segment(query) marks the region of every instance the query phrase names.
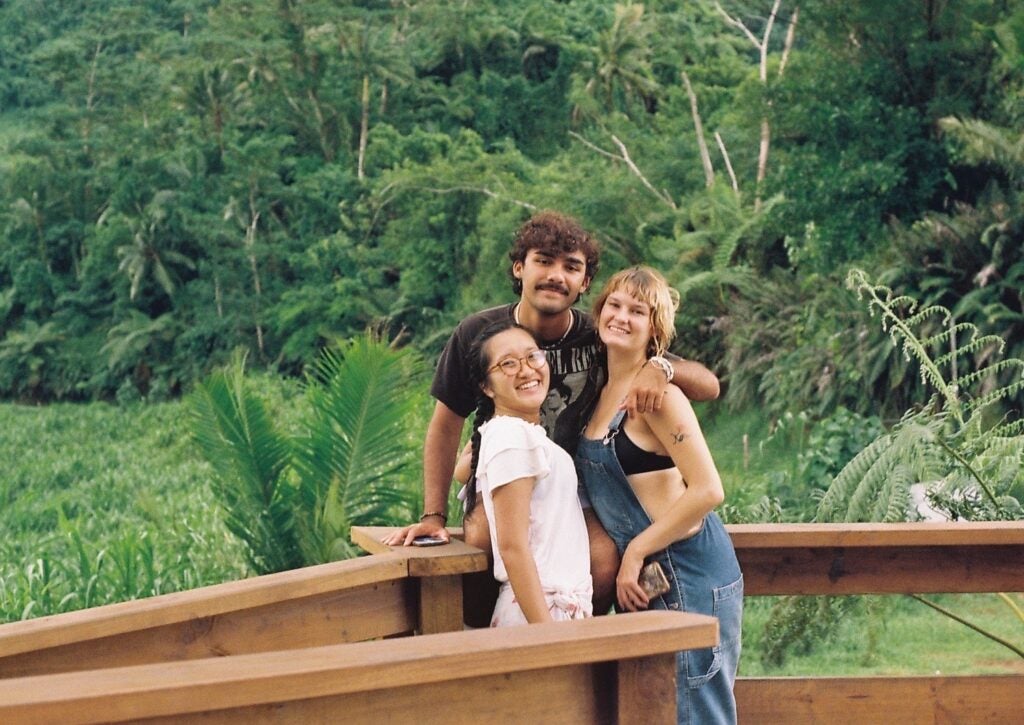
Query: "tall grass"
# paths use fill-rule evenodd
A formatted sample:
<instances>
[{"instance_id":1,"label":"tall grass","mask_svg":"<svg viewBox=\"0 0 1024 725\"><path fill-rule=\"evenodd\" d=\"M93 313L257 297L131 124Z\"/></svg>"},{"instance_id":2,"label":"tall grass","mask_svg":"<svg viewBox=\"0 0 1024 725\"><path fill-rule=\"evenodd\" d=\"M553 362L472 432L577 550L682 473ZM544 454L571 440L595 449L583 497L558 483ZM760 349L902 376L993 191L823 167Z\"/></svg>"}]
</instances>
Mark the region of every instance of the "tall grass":
<instances>
[{"instance_id":1,"label":"tall grass","mask_svg":"<svg viewBox=\"0 0 1024 725\"><path fill-rule=\"evenodd\" d=\"M0 404L0 569L0 621L10 621L197 587L249 575L239 542L226 531L209 486L209 470L189 442L185 409L178 403L116 407L99 404L36 407Z\"/></svg>"}]
</instances>

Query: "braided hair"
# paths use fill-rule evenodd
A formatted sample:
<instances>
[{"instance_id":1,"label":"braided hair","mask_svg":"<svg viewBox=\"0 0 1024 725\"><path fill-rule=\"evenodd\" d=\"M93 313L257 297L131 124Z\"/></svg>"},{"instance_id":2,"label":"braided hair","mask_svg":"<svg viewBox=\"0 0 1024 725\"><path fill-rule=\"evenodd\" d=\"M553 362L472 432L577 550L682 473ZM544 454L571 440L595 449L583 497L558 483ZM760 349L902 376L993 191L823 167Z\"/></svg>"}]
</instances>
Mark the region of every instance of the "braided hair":
<instances>
[{"instance_id":1,"label":"braided hair","mask_svg":"<svg viewBox=\"0 0 1024 725\"><path fill-rule=\"evenodd\" d=\"M521 329L533 336L526 328L510 319L501 319L485 327L477 336L472 343L469 350L469 371L470 381L476 393L476 406L471 437L471 461L469 477L466 484L465 516L469 516L477 502L477 482L476 478L481 442L480 427L495 416L495 407L493 399L486 395L483 389L492 362L486 353L485 347L489 340L499 334L511 329Z\"/></svg>"}]
</instances>

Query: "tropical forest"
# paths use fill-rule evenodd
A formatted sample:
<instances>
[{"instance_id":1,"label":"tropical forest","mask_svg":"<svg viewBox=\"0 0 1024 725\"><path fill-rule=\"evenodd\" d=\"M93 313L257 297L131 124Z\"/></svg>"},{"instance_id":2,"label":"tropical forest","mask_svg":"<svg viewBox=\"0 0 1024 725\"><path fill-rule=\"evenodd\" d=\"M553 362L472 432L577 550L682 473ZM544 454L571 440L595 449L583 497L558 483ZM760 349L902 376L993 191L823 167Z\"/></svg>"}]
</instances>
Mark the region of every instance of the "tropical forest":
<instances>
[{"instance_id":1,"label":"tropical forest","mask_svg":"<svg viewBox=\"0 0 1024 725\"><path fill-rule=\"evenodd\" d=\"M422 444L434 403L428 392L435 361L457 322L474 311L514 301L508 253L517 228L536 211L555 210L578 219L602 247L595 286L627 265L647 264L661 271L680 294L673 353L702 363L720 378L720 397L694 405L727 491L719 513L726 523L1024 521L1024 4L1007 0L362 0L5 0L0 3L0 622L12 622L359 556L348 535L352 525L405 525L423 513ZM1024 598L1018 593L915 597L759 597L746 603L742 673L1024 673ZM453 485L449 525L460 524Z\"/></svg>"}]
</instances>

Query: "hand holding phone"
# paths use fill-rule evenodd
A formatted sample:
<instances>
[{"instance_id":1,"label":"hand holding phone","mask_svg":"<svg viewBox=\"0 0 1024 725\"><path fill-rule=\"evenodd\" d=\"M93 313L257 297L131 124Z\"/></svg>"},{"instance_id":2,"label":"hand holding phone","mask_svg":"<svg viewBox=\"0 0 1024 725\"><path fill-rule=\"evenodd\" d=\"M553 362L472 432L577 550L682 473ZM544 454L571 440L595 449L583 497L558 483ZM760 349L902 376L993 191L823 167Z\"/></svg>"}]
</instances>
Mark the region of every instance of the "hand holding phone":
<instances>
[{"instance_id":1,"label":"hand holding phone","mask_svg":"<svg viewBox=\"0 0 1024 725\"><path fill-rule=\"evenodd\" d=\"M660 564L656 561L653 561L642 568L639 578L639 584L649 599L656 597L669 591L671 587Z\"/></svg>"}]
</instances>

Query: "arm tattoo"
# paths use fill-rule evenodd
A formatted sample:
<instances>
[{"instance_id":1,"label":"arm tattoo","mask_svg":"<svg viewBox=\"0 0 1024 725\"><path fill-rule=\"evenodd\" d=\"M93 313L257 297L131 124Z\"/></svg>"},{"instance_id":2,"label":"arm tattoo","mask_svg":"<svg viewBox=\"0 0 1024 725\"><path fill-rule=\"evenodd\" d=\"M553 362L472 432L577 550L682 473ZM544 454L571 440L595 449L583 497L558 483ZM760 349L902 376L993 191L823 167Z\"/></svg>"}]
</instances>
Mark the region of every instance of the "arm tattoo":
<instances>
[{"instance_id":1,"label":"arm tattoo","mask_svg":"<svg viewBox=\"0 0 1024 725\"><path fill-rule=\"evenodd\" d=\"M672 433L675 443L680 443L687 437L681 429L678 433Z\"/></svg>"}]
</instances>

